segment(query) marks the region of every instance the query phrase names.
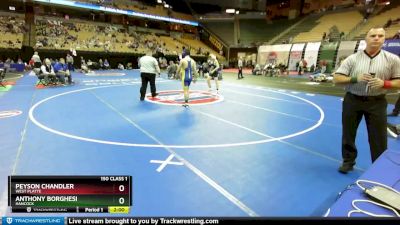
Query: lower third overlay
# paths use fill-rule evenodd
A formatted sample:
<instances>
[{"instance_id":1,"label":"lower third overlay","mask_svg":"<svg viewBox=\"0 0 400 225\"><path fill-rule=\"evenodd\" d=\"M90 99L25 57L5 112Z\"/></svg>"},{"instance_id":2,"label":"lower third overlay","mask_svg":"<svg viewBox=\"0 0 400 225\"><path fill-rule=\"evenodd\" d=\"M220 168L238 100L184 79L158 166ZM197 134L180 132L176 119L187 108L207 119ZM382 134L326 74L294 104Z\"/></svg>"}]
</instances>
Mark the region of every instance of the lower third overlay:
<instances>
[{"instance_id":1,"label":"lower third overlay","mask_svg":"<svg viewBox=\"0 0 400 225\"><path fill-rule=\"evenodd\" d=\"M149 225L172 224L198 224L202 225L211 224L220 224L220 219L190 218L179 218L165 217L150 218L116 217L3 217L1 221L1 225L90 225L132 225Z\"/></svg>"}]
</instances>

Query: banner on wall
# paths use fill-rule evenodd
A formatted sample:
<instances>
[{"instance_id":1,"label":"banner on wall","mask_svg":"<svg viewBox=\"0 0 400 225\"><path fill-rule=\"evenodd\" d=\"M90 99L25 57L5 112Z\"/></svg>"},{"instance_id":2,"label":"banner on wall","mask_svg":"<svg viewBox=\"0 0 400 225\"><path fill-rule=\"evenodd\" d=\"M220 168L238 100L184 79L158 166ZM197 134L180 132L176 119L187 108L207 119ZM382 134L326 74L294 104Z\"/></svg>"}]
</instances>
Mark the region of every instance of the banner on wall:
<instances>
[{"instance_id":1,"label":"banner on wall","mask_svg":"<svg viewBox=\"0 0 400 225\"><path fill-rule=\"evenodd\" d=\"M293 45L291 49L289 59L288 70L293 71L297 70L296 69L296 64L301 60L303 51L304 49L305 43L298 43Z\"/></svg>"},{"instance_id":2,"label":"banner on wall","mask_svg":"<svg viewBox=\"0 0 400 225\"><path fill-rule=\"evenodd\" d=\"M304 59L306 60L308 69L313 65L316 66L317 61L318 57L319 47L320 49L321 42L308 42L305 50Z\"/></svg>"},{"instance_id":3,"label":"banner on wall","mask_svg":"<svg viewBox=\"0 0 400 225\"><path fill-rule=\"evenodd\" d=\"M332 70L334 66L334 63L333 65L335 58L336 50L338 46L338 42L330 42L322 45L321 44L319 58L320 56L319 62L319 66L325 66L325 72L329 73L333 71Z\"/></svg>"},{"instance_id":4,"label":"banner on wall","mask_svg":"<svg viewBox=\"0 0 400 225\"><path fill-rule=\"evenodd\" d=\"M357 46L357 41L342 41L339 46L339 47L336 60L335 69L337 69L342 61L349 56L355 52L356 44Z\"/></svg>"},{"instance_id":5,"label":"banner on wall","mask_svg":"<svg viewBox=\"0 0 400 225\"><path fill-rule=\"evenodd\" d=\"M209 40L214 46L215 47L219 50L222 50L223 46L213 35L210 35L209 38Z\"/></svg>"},{"instance_id":6,"label":"banner on wall","mask_svg":"<svg viewBox=\"0 0 400 225\"><path fill-rule=\"evenodd\" d=\"M400 39L394 39L390 40L386 40L383 46L383 49L394 54L398 56L400 56Z\"/></svg>"},{"instance_id":7,"label":"banner on wall","mask_svg":"<svg viewBox=\"0 0 400 225\"><path fill-rule=\"evenodd\" d=\"M260 46L258 52L258 56L257 63L261 65L264 65L268 63L282 64L286 66L289 58L289 54L292 44L283 44L279 45L268 45Z\"/></svg>"}]
</instances>

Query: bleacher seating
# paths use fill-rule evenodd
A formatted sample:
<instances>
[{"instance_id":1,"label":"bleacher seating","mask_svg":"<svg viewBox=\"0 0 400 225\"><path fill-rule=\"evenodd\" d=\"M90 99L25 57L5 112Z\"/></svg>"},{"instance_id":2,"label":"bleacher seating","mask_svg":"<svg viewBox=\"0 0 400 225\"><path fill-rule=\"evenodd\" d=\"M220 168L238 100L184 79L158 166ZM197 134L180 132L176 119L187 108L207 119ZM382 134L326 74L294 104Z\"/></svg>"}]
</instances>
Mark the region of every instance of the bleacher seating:
<instances>
[{"instance_id":1,"label":"bleacher seating","mask_svg":"<svg viewBox=\"0 0 400 225\"><path fill-rule=\"evenodd\" d=\"M317 25L312 29L306 32L299 33L296 37L295 35L293 42L304 42L321 41L323 32L329 33L329 29L335 26L341 32L347 33L360 22L363 18L361 14L356 10L351 11L336 13L331 13L323 16L317 21L318 25Z\"/></svg>"},{"instance_id":2,"label":"bleacher seating","mask_svg":"<svg viewBox=\"0 0 400 225\"><path fill-rule=\"evenodd\" d=\"M24 16L19 14L16 14L6 13L1 15L0 16L0 48L19 49L21 49L25 30L24 26L25 26Z\"/></svg>"},{"instance_id":3,"label":"bleacher seating","mask_svg":"<svg viewBox=\"0 0 400 225\"><path fill-rule=\"evenodd\" d=\"M295 26L292 29L277 40L273 43L276 44L280 44L290 39L291 38L293 43L293 37L297 36L299 33L310 30L317 25L317 22L316 21L323 15L321 14L313 14L311 15L310 15L305 18Z\"/></svg>"},{"instance_id":4,"label":"bleacher seating","mask_svg":"<svg viewBox=\"0 0 400 225\"><path fill-rule=\"evenodd\" d=\"M386 29L386 38L389 39L393 37L399 30L400 32L400 21L399 23L391 25L391 26Z\"/></svg>"},{"instance_id":5,"label":"bleacher seating","mask_svg":"<svg viewBox=\"0 0 400 225\"><path fill-rule=\"evenodd\" d=\"M261 42L261 43L266 42L270 40L277 35L298 21L298 19L290 20L276 20L269 24L265 19L239 19L240 27L240 40L242 44L245 44Z\"/></svg>"},{"instance_id":6,"label":"bleacher seating","mask_svg":"<svg viewBox=\"0 0 400 225\"><path fill-rule=\"evenodd\" d=\"M358 30L355 35L355 39L364 39L364 38L366 34L370 29L371 28L377 26L384 26L390 18L391 20L395 19L400 17L400 7L398 4L397 6L393 6L389 9L387 9L379 14L368 19L366 23ZM391 37L388 33L386 37Z\"/></svg>"},{"instance_id":7,"label":"bleacher seating","mask_svg":"<svg viewBox=\"0 0 400 225\"><path fill-rule=\"evenodd\" d=\"M207 22L202 22L204 26L210 30L210 31L216 35L222 40L229 45L233 45L234 43L234 25L233 21L211 21Z\"/></svg>"},{"instance_id":8,"label":"bleacher seating","mask_svg":"<svg viewBox=\"0 0 400 225\"><path fill-rule=\"evenodd\" d=\"M114 4L117 8L122 9L132 10L138 12L155 15L167 17L171 17L179 19L187 20L191 20L191 21L195 20L192 15L182 13L173 11L174 10L164 8L162 5L156 5L155 7L147 5L143 5L141 2L135 1L119 0L114 2Z\"/></svg>"},{"instance_id":9,"label":"bleacher seating","mask_svg":"<svg viewBox=\"0 0 400 225\"><path fill-rule=\"evenodd\" d=\"M97 23L85 21L72 20L64 21L58 18L40 17L36 21L36 35L37 43L36 47L40 49L54 49L67 50L74 49L83 51L133 53L145 54L147 48L156 48L166 55L177 55L182 52L182 47L188 47L192 49L198 49L199 47L215 54L212 50L203 43L199 41L184 43L164 34L163 35L151 33L151 30L141 29L143 32L128 32L125 28L120 25L113 25L102 23ZM195 55L196 51L192 51Z\"/></svg>"},{"instance_id":10,"label":"bleacher seating","mask_svg":"<svg viewBox=\"0 0 400 225\"><path fill-rule=\"evenodd\" d=\"M179 41L183 43L191 49L192 49L191 54L195 56L206 56L204 55L208 52L212 54L216 55L219 61L224 61L225 59L224 57L219 55L219 53L207 46L202 42L200 40L194 39L183 38L179 40Z\"/></svg>"}]
</instances>

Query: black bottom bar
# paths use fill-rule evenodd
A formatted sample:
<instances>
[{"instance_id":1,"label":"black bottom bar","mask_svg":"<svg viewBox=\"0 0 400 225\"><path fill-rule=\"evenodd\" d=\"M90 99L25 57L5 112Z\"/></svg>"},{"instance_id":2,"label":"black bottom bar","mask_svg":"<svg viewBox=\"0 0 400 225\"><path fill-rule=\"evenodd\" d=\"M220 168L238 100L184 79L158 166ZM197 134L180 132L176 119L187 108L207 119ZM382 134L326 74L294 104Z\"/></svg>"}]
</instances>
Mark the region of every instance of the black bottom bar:
<instances>
[{"instance_id":1,"label":"black bottom bar","mask_svg":"<svg viewBox=\"0 0 400 225\"><path fill-rule=\"evenodd\" d=\"M175 225L179 224L186 225L190 224L203 225L213 225L236 224L299 224L318 225L322 224L335 225L335 224L342 225L351 225L386 224L395 224L399 220L396 218L343 218L321 218L323 217L315 218L310 217L298 218L269 218L263 217L251 218L247 217L243 218L232 218L234 217L223 218L179 217L146 217L142 218L132 217L67 217L65 223L67 225L97 224L108 225L137 225L141 224L146 225Z\"/></svg>"}]
</instances>

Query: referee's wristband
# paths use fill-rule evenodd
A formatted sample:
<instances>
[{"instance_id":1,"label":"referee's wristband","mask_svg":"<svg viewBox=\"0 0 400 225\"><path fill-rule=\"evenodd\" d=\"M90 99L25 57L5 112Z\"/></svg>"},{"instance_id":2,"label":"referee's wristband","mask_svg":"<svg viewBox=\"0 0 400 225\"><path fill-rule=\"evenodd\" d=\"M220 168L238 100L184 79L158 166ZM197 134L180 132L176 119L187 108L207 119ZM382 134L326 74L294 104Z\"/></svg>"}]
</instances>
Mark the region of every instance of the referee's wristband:
<instances>
[{"instance_id":1,"label":"referee's wristband","mask_svg":"<svg viewBox=\"0 0 400 225\"><path fill-rule=\"evenodd\" d=\"M357 77L352 76L350 79L350 83L357 83L358 81Z\"/></svg>"},{"instance_id":2,"label":"referee's wristband","mask_svg":"<svg viewBox=\"0 0 400 225\"><path fill-rule=\"evenodd\" d=\"M383 88L387 89L391 88L392 84L391 81L387 80L384 80L384 83Z\"/></svg>"}]
</instances>

